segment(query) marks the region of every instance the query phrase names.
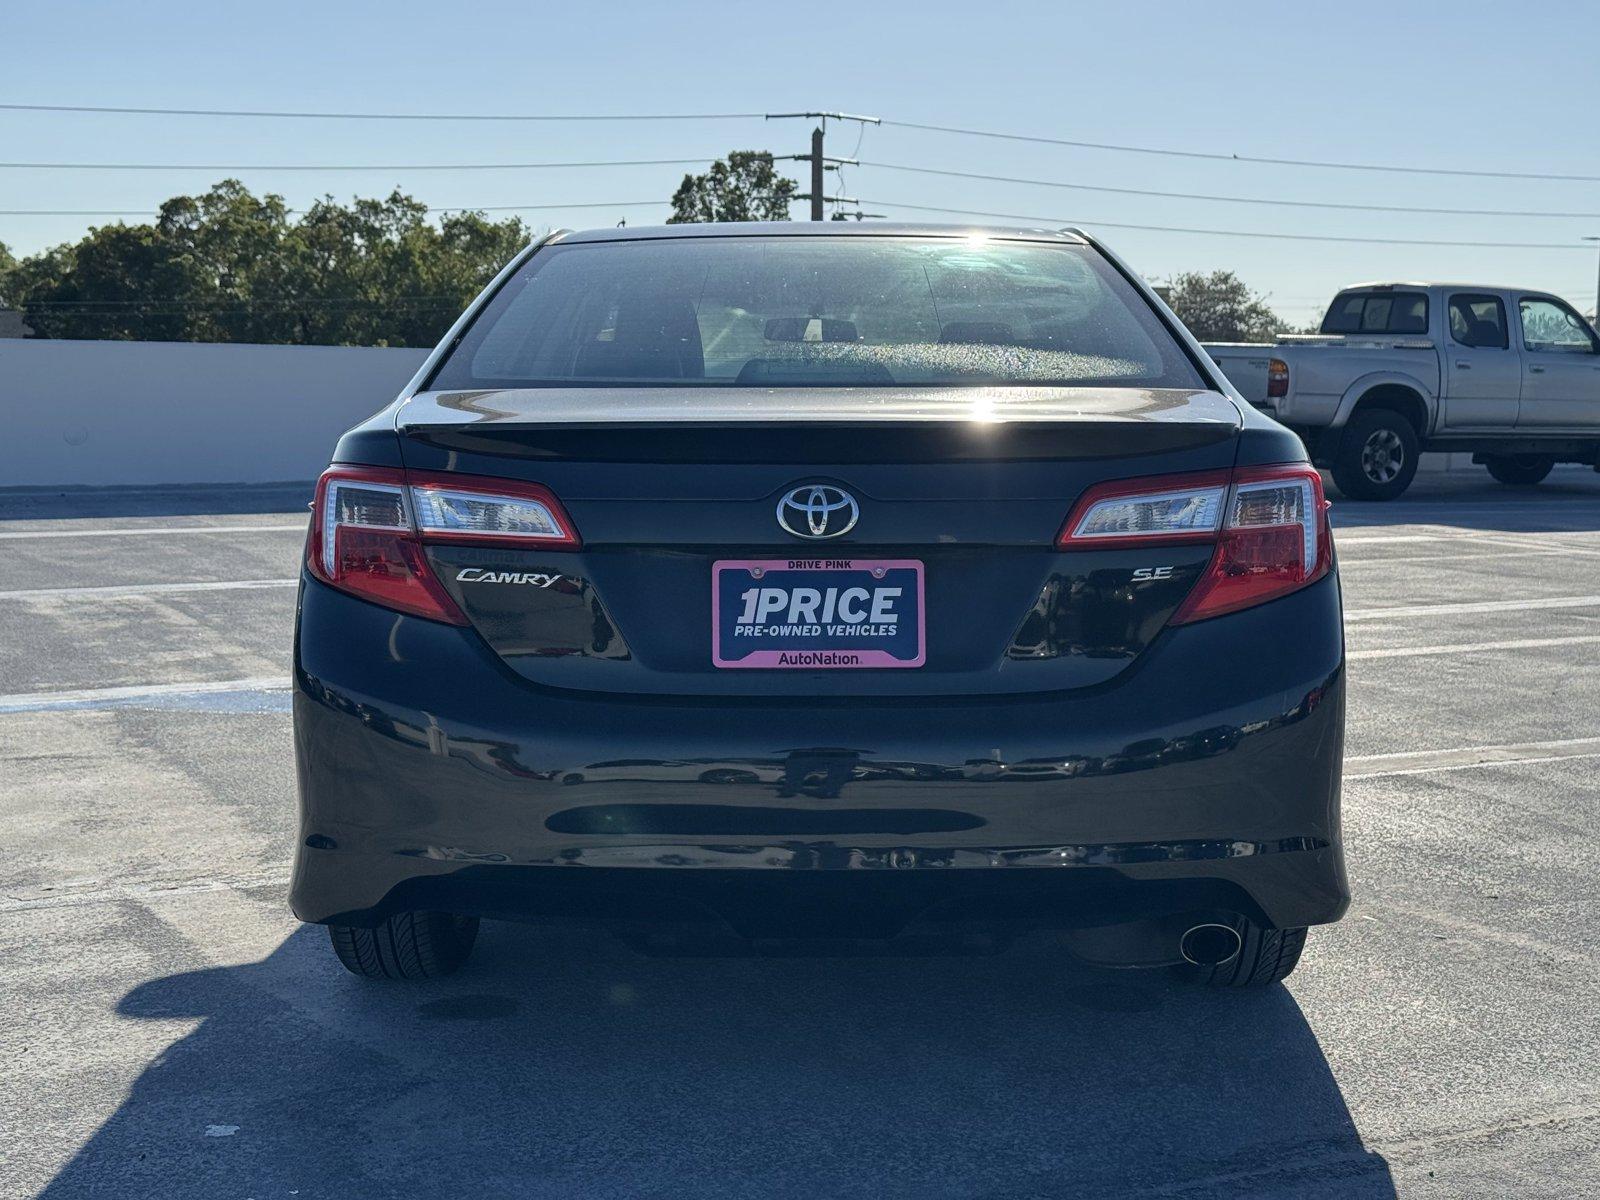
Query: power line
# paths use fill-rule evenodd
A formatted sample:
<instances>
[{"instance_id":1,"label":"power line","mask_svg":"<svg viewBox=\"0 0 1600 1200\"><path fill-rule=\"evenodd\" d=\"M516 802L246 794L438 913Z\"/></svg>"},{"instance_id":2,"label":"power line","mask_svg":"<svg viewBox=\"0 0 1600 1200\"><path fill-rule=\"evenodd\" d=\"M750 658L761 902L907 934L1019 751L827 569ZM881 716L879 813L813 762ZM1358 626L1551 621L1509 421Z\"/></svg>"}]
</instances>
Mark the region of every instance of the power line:
<instances>
[{"instance_id":1,"label":"power line","mask_svg":"<svg viewBox=\"0 0 1600 1200\"><path fill-rule=\"evenodd\" d=\"M861 162L860 166L908 173L1124 195L1300 208L1330 209L1350 211L1531 218L1600 219L1600 212L1557 212L1553 211L1418 207L1397 205L1378 205L1190 193L1128 188L950 170L880 162Z\"/></svg>"},{"instance_id":2,"label":"power line","mask_svg":"<svg viewBox=\"0 0 1600 1200\"><path fill-rule=\"evenodd\" d=\"M510 170L702 165L713 160L715 155L697 158L556 162L438 164L187 164L0 162L0 169L170 171L453 171Z\"/></svg>"},{"instance_id":3,"label":"power line","mask_svg":"<svg viewBox=\"0 0 1600 1200\"><path fill-rule=\"evenodd\" d=\"M1035 135L1028 135L883 119L882 124L887 126L1019 142L1202 160L1401 174L1552 181L1600 182L1600 176L1541 172L1521 172L1402 166L1397 165L1281 158L1084 141Z\"/></svg>"},{"instance_id":4,"label":"power line","mask_svg":"<svg viewBox=\"0 0 1600 1200\"><path fill-rule=\"evenodd\" d=\"M437 113L388 113L324 111L253 110L0 103L0 110L27 112L60 112L102 114L332 120L516 122L614 122L761 119L764 113L527 114Z\"/></svg>"},{"instance_id":5,"label":"power line","mask_svg":"<svg viewBox=\"0 0 1600 1200\"><path fill-rule=\"evenodd\" d=\"M1136 224L1085 219L960 209L889 201L862 199L862 203L923 212L1037 222L1047 226L1058 226L1072 224L1130 230L1299 241L1476 248L1559 250L1584 250L1592 253L1592 248L1576 242L1545 243L1435 240L1400 238L1375 238L1332 235L1316 235Z\"/></svg>"},{"instance_id":6,"label":"power line","mask_svg":"<svg viewBox=\"0 0 1600 1200\"><path fill-rule=\"evenodd\" d=\"M467 122L630 122L752 120L780 114L753 112L532 114L524 113L418 113L190 108L175 107L0 103L0 111L312 120ZM1600 176L1546 172L1520 172L1284 158L1111 143L887 119L866 118L886 126L980 138L1169 157L1295 167L1438 176L1582 182L1600 182ZM840 119L859 119L850 114L831 112L812 114Z\"/></svg>"},{"instance_id":7,"label":"power line","mask_svg":"<svg viewBox=\"0 0 1600 1200\"><path fill-rule=\"evenodd\" d=\"M619 201L523 205L425 206L428 213L500 212L527 212L616 208L664 207L671 202L662 200ZM150 209L122 210L55 209L19 209L15 210L0 210L0 216L103 217L138 217L159 215L159 210ZM302 216L308 209L286 208L284 213Z\"/></svg>"}]
</instances>

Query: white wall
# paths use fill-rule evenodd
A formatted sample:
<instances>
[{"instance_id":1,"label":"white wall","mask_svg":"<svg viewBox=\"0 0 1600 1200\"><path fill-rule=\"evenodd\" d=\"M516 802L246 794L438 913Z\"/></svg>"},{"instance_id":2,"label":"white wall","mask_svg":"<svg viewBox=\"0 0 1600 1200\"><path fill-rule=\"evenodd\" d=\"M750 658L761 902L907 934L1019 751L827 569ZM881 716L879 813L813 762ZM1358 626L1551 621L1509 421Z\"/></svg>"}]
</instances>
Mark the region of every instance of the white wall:
<instances>
[{"instance_id":1,"label":"white wall","mask_svg":"<svg viewBox=\"0 0 1600 1200\"><path fill-rule=\"evenodd\" d=\"M0 339L0 488L171 484L296 482L315 478L326 464L338 435L390 402L427 356L428 350L266 345ZM1420 464L1422 470L1475 470L1466 454L1427 455Z\"/></svg>"},{"instance_id":2,"label":"white wall","mask_svg":"<svg viewBox=\"0 0 1600 1200\"><path fill-rule=\"evenodd\" d=\"M282 482L314 479L326 464L339 434L389 403L425 359L428 350L263 345L0 339L0 487Z\"/></svg>"}]
</instances>

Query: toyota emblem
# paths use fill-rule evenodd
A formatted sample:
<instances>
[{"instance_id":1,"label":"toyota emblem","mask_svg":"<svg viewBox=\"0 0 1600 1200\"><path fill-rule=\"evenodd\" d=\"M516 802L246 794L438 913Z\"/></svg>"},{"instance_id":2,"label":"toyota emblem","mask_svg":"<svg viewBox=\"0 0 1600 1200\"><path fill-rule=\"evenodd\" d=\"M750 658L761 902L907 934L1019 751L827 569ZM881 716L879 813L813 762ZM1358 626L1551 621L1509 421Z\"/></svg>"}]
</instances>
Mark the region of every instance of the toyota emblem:
<instances>
[{"instance_id":1,"label":"toyota emblem","mask_svg":"<svg viewBox=\"0 0 1600 1200\"><path fill-rule=\"evenodd\" d=\"M793 488L780 499L776 512L780 527L794 536L816 539L834 538L849 532L856 525L860 509L854 497L842 489L831 485L812 484Z\"/></svg>"}]
</instances>

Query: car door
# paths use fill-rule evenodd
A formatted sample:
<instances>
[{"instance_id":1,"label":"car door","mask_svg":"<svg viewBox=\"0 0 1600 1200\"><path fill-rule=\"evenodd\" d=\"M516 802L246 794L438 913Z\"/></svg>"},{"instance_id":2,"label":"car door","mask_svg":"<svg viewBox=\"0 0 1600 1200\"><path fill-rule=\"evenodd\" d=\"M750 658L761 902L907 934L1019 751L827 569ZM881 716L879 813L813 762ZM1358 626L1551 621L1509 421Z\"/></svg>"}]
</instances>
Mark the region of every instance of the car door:
<instances>
[{"instance_id":1,"label":"car door","mask_svg":"<svg viewBox=\"0 0 1600 1200\"><path fill-rule=\"evenodd\" d=\"M1519 428L1556 432L1565 430L1600 431L1600 342L1586 322L1567 304L1550 296L1524 295L1518 299L1520 337L1522 342L1522 377Z\"/></svg>"},{"instance_id":2,"label":"car door","mask_svg":"<svg viewBox=\"0 0 1600 1200\"><path fill-rule=\"evenodd\" d=\"M1510 428L1517 424L1523 372L1517 352L1511 346L1504 298L1492 293L1459 292L1448 295L1446 340L1440 351L1445 382L1439 427L1451 430Z\"/></svg>"}]
</instances>

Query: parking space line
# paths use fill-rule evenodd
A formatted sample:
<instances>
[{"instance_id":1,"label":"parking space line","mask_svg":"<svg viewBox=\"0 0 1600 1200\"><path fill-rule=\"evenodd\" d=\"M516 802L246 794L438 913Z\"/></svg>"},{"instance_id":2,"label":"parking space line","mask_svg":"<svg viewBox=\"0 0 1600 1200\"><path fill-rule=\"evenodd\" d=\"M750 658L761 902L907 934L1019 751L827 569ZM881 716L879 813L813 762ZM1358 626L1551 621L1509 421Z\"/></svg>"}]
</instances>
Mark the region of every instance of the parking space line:
<instances>
[{"instance_id":1,"label":"parking space line","mask_svg":"<svg viewBox=\"0 0 1600 1200\"><path fill-rule=\"evenodd\" d=\"M1600 606L1600 596L1588 595L1471 602L1414 605L1347 611L1344 616L1346 622L1375 620L1421 616L1439 616L1518 611L1581 608Z\"/></svg>"},{"instance_id":2,"label":"parking space line","mask_svg":"<svg viewBox=\"0 0 1600 1200\"><path fill-rule=\"evenodd\" d=\"M1566 556L1562 549L1508 549L1501 551L1477 551L1466 557L1459 553L1411 555L1371 558L1352 558L1341 556L1339 567L1341 571L1355 567L1387 566L1406 565L1433 562L1451 562L1463 565L1488 560L1497 561L1510 558L1532 557L1561 558Z\"/></svg>"},{"instance_id":3,"label":"parking space line","mask_svg":"<svg viewBox=\"0 0 1600 1200\"><path fill-rule=\"evenodd\" d=\"M304 521L295 523L251 525L209 526L175 526L95 529L0 530L0 540L43 540L50 539L127 536L170 536L200 534L229 534L271 532L292 532L304 535L306 526Z\"/></svg>"},{"instance_id":4,"label":"parking space line","mask_svg":"<svg viewBox=\"0 0 1600 1200\"><path fill-rule=\"evenodd\" d=\"M1502 929L1465 918L1456 913L1403 903L1392 896L1385 896L1381 908L1377 912L1362 915L1373 921L1382 917L1392 919L1397 916L1436 925L1462 935L1557 959L1592 969L1596 964L1596 956L1569 945L1555 944L1517 930ZM1593 1115L1600 1116L1600 1112L1590 1110Z\"/></svg>"},{"instance_id":5,"label":"parking space line","mask_svg":"<svg viewBox=\"0 0 1600 1200\"><path fill-rule=\"evenodd\" d=\"M1479 533L1473 535L1472 541L1481 545L1506 547L1516 549L1546 549L1558 555L1573 555L1591 557L1600 556L1600 547L1575 544L1571 542L1553 542L1551 534L1502 531L1495 533Z\"/></svg>"},{"instance_id":6,"label":"parking space line","mask_svg":"<svg viewBox=\"0 0 1600 1200\"><path fill-rule=\"evenodd\" d=\"M1340 526L1334 529L1336 545L1340 547L1397 544L1454 540L1465 540L1467 535L1445 527L1423 526L1421 531L1402 534L1366 536L1341 534Z\"/></svg>"},{"instance_id":7,"label":"parking space line","mask_svg":"<svg viewBox=\"0 0 1600 1200\"><path fill-rule=\"evenodd\" d=\"M291 877L284 870L248 876L221 878L207 877L175 881L161 880L125 884L111 883L89 888L38 889L33 895L0 894L0 913L9 913L41 908L88 905L126 901L146 902L166 898L179 898L207 893L287 886Z\"/></svg>"},{"instance_id":8,"label":"parking space line","mask_svg":"<svg viewBox=\"0 0 1600 1200\"><path fill-rule=\"evenodd\" d=\"M105 599L179 593L284 588L297 586L298 578L282 579L225 581L95 586L0 591L0 600L67 599L71 598Z\"/></svg>"},{"instance_id":9,"label":"parking space line","mask_svg":"<svg viewBox=\"0 0 1600 1200\"><path fill-rule=\"evenodd\" d=\"M0 713L47 710L57 708L162 698L193 696L235 692L262 692L286 690L292 682L287 675L204 682L184 682L0 695Z\"/></svg>"},{"instance_id":10,"label":"parking space line","mask_svg":"<svg viewBox=\"0 0 1600 1200\"><path fill-rule=\"evenodd\" d=\"M1568 546L1576 544L1575 539L1591 535L1600 535L1600 524L1593 528L1562 530L1498 530L1436 526L1409 526L1414 532L1391 535L1342 535L1336 528L1335 539L1339 548L1415 543L1464 543L1468 545L1499 544L1510 546Z\"/></svg>"},{"instance_id":11,"label":"parking space line","mask_svg":"<svg viewBox=\"0 0 1600 1200\"><path fill-rule=\"evenodd\" d=\"M1443 656L1472 653L1600 643L1600 635L1574 635L1543 638L1519 639L1470 643L1386 648L1347 651L1347 659L1354 660L1387 659L1426 656Z\"/></svg>"},{"instance_id":12,"label":"parking space line","mask_svg":"<svg viewBox=\"0 0 1600 1200\"><path fill-rule=\"evenodd\" d=\"M1360 517L1364 520L1400 524L1418 524L1457 514L1513 516L1519 513L1568 512L1583 517L1591 515L1600 501L1600 495L1592 494L1542 500L1526 500L1502 502L1433 500L1395 505L1356 507L1356 502L1344 501L1335 508L1336 519L1347 515Z\"/></svg>"},{"instance_id":13,"label":"parking space line","mask_svg":"<svg viewBox=\"0 0 1600 1200\"><path fill-rule=\"evenodd\" d=\"M1504 765L1525 764L1600 757L1600 737L1579 738L1497 745L1485 745L1434 750L1410 751L1378 755L1348 756L1344 760L1346 780L1410 775Z\"/></svg>"}]
</instances>

